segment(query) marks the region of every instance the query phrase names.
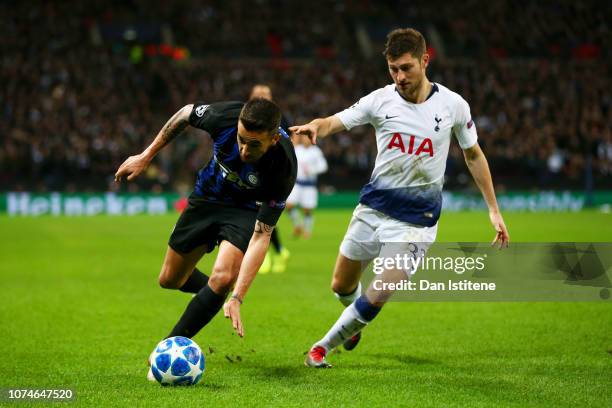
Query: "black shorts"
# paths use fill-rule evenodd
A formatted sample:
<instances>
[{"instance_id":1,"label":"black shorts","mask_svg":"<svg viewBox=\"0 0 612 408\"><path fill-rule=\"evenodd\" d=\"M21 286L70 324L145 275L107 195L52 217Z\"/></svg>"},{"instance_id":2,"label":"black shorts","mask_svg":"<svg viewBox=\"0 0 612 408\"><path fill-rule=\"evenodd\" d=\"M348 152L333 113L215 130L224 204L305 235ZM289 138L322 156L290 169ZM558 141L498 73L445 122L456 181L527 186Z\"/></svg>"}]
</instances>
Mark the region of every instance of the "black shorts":
<instances>
[{"instance_id":1,"label":"black shorts","mask_svg":"<svg viewBox=\"0 0 612 408\"><path fill-rule=\"evenodd\" d=\"M227 240L245 253L253 233L257 215L256 211L208 202L192 195L188 201L188 206L180 216L170 237L168 244L171 248L180 253L189 253L197 247L206 244L208 248L207 252L211 252L222 240Z\"/></svg>"}]
</instances>

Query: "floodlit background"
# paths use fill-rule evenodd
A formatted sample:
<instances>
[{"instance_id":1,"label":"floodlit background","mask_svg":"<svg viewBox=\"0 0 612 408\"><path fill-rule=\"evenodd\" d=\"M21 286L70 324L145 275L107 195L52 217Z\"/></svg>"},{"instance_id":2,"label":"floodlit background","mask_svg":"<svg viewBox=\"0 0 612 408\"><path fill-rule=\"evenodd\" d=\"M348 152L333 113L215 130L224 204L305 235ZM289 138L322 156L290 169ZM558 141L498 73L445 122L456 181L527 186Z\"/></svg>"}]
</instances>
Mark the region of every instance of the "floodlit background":
<instances>
[{"instance_id":1,"label":"floodlit background","mask_svg":"<svg viewBox=\"0 0 612 408\"><path fill-rule=\"evenodd\" d=\"M125 2L88 1L84 2L2 3L0 86L0 138L0 189L4 191L114 191L113 173L126 156L146 147L169 117L185 104L199 101L244 100L254 83L268 83L290 123L299 124L340 111L375 89L391 83L381 51L387 33L395 27L415 27L425 35L433 59L427 75L462 95L470 104L482 146L489 159L498 190L560 190L591 191L612 189L612 120L609 39L610 5L596 1L400 1L189 1L154 5L147 1L136 0ZM325 191L358 190L367 180L376 154L372 128L368 127L320 141L332 168L321 178ZM190 191L195 173L207 160L199 134L182 137L164 151L148 174L129 189L133 191ZM447 166L447 188L458 192L474 189L455 142Z\"/></svg>"},{"instance_id":2,"label":"floodlit background","mask_svg":"<svg viewBox=\"0 0 612 408\"><path fill-rule=\"evenodd\" d=\"M190 129L163 150L146 174L130 185L115 186L112 178L121 161L145 148L168 118L186 103L245 99L254 83L268 83L290 123L299 124L342 110L366 94L391 82L381 51L386 34L394 28L412 26L424 33L432 56L428 77L461 94L469 102L481 145L488 158L502 210L513 242L610 242L612 191L612 98L610 40L611 3L598 1L441 1L437 0L385 1L174 1L90 1L0 2L0 333L6 353L0 364L0 388L74 388L77 405L86 406L446 406L610 406L610 375L612 368L612 309L608 300L578 303L391 303L374 322L355 351L332 354L330 371L307 370L302 364L305 351L335 321L342 309L328 288L335 257L362 185L367 183L376 152L372 127L364 127L319 141L331 168L320 179L321 196L311 240L292 239L290 221L283 215L279 225L282 242L292 253L286 273L258 275L242 309L246 338L237 339L229 323L219 317L194 338L206 353L207 371L200 385L186 389L164 389L146 381L146 357L181 314L190 296L159 288L157 278L169 236L183 199L192 189L196 173L211 156L208 136ZM482 201L454 141L447 162L444 208L439 227L438 241L489 242L494 236ZM205 257L198 267L209 272L215 255Z\"/></svg>"}]
</instances>

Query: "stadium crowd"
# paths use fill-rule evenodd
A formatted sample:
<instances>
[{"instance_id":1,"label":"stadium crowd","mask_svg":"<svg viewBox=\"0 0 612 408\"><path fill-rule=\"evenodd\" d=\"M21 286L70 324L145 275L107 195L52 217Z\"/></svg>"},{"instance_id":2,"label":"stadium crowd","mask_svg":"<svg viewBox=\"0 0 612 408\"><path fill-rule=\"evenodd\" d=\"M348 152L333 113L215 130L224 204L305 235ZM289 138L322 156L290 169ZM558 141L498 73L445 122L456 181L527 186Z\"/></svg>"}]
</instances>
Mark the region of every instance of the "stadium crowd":
<instances>
[{"instance_id":1,"label":"stadium crowd","mask_svg":"<svg viewBox=\"0 0 612 408\"><path fill-rule=\"evenodd\" d=\"M113 173L126 156L137 152L149 142L171 114L186 103L246 98L253 83L271 84L275 98L291 123L300 123L347 108L366 93L389 83L385 62L378 49L388 29L400 25L419 25L425 34L435 33L434 58L429 70L429 78L461 93L471 106L482 147L487 153L498 188L582 188L588 174L596 187L612 187L612 89L609 51L603 47L610 34L605 15L610 15L608 5L601 10L567 1L556 2L500 1L478 13L473 11L481 2L471 0L442 8L439 1L351 1L289 2L258 0L252 7L240 7L238 2L188 2L180 6L135 1L110 5L97 1L0 5L4 23L0 29L0 110L0 190L37 190L100 191L114 188ZM321 179L322 184L335 189L358 189L366 180L375 159L376 145L371 128L362 128L320 142L331 169ZM129 189L189 190L196 170L207 162L207 137L191 131L164 151L144 179ZM161 43L169 37L190 51L188 58L177 60L164 55L134 57L139 35ZM471 185L457 145L453 146L446 171L450 187L461 188ZM368 58L355 33L363 27L376 52ZM506 19L507 10L521 7L525 19ZM136 22L136 37L114 38ZM401 20L393 10L403 10Z\"/></svg>"}]
</instances>

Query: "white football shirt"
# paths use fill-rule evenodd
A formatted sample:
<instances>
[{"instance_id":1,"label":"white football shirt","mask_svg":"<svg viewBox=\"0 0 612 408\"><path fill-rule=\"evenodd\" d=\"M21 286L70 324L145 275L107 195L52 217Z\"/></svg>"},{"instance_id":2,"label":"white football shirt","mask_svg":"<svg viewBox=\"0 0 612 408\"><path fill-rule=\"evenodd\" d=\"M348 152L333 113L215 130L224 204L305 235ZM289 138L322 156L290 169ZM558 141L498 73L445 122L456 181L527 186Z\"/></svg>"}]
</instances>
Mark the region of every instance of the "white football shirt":
<instances>
[{"instance_id":1,"label":"white football shirt","mask_svg":"<svg viewBox=\"0 0 612 408\"><path fill-rule=\"evenodd\" d=\"M400 95L393 83L379 89L362 98L354 105L336 115L348 130L356 126L370 123L375 129L378 152L370 182L363 187L360 197L360 202L396 219L418 225L429 226L435 225L440 215L442 195L441 194L447 158L452 135L456 137L462 150L471 147L477 142L476 128L471 118L469 106L460 95L439 84L432 83L432 92L426 101L418 104L409 102Z\"/></svg>"},{"instance_id":2,"label":"white football shirt","mask_svg":"<svg viewBox=\"0 0 612 408\"><path fill-rule=\"evenodd\" d=\"M301 185L316 186L317 178L318 175L327 171L328 167L327 162L320 148L315 145L305 146L301 144L295 146L295 152L298 165L296 184Z\"/></svg>"}]
</instances>

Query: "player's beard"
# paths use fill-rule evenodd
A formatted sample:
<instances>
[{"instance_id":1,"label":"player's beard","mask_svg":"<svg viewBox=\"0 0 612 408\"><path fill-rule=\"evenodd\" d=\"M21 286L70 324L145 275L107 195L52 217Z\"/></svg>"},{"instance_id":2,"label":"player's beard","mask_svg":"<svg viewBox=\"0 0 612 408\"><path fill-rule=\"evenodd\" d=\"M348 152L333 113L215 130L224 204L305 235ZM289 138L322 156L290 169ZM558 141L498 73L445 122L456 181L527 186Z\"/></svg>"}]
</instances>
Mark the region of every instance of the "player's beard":
<instances>
[{"instance_id":1,"label":"player's beard","mask_svg":"<svg viewBox=\"0 0 612 408\"><path fill-rule=\"evenodd\" d=\"M408 100L412 100L416 98L418 94L420 88L423 82L423 78L422 77L417 80L411 83L410 86L405 88L399 87L399 89L403 97Z\"/></svg>"}]
</instances>

